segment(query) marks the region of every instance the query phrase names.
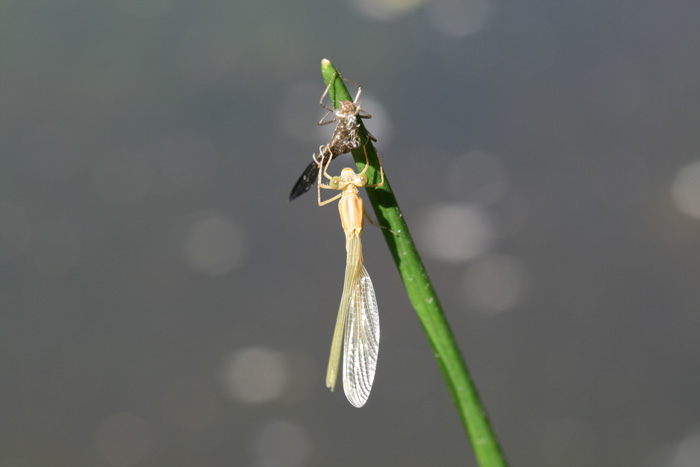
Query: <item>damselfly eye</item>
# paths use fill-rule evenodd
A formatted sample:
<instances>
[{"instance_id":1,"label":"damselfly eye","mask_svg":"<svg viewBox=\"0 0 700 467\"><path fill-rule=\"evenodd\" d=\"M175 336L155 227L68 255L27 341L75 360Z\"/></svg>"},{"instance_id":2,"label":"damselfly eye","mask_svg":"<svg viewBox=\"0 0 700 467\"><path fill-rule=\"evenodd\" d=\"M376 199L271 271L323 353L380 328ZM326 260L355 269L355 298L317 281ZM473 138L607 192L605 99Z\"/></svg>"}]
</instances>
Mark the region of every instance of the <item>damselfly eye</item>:
<instances>
[{"instance_id":1,"label":"damselfly eye","mask_svg":"<svg viewBox=\"0 0 700 467\"><path fill-rule=\"evenodd\" d=\"M332 189L338 190L339 188L340 181L338 176L335 176L330 180L329 185Z\"/></svg>"},{"instance_id":2,"label":"damselfly eye","mask_svg":"<svg viewBox=\"0 0 700 467\"><path fill-rule=\"evenodd\" d=\"M359 186L363 186L367 185L368 181L368 176L364 173L362 173L357 175L359 183Z\"/></svg>"}]
</instances>

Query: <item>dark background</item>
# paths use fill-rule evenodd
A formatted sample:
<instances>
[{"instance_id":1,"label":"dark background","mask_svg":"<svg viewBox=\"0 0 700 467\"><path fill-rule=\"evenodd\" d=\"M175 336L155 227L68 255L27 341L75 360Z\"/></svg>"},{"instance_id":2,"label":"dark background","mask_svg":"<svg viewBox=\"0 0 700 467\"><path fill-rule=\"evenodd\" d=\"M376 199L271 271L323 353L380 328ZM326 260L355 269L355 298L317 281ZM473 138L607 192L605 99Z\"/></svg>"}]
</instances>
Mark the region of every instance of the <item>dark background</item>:
<instances>
[{"instance_id":1,"label":"dark background","mask_svg":"<svg viewBox=\"0 0 700 467\"><path fill-rule=\"evenodd\" d=\"M0 3L0 463L9 467L249 466L254 467L475 465L469 444L379 231L368 225L364 233L365 261L377 291L383 339L372 397L361 411L324 387L324 374L344 273L344 240L335 206L318 208L312 194L288 204L286 196L318 145L327 142L331 128L320 128L321 58L328 58L365 88L362 100L388 175L512 466L589 466L688 467L700 465L700 65L700 3L691 1L501 1L493 0L333 1L7 0Z\"/></svg>"}]
</instances>

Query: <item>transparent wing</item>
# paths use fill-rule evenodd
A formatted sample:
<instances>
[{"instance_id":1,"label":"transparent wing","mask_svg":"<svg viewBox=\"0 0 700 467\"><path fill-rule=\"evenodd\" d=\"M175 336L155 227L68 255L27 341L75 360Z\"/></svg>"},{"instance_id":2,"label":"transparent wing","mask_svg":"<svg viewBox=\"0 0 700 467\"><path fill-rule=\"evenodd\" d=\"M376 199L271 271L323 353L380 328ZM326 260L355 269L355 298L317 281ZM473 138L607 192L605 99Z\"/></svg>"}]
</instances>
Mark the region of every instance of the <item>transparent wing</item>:
<instances>
[{"instance_id":1,"label":"transparent wing","mask_svg":"<svg viewBox=\"0 0 700 467\"><path fill-rule=\"evenodd\" d=\"M326 378L326 386L332 391L334 390L337 379L339 365L342 345L342 340L343 332L345 329L348 312L350 304L350 300L345 298L345 293L342 298L337 318L334 332L332 342Z\"/></svg>"},{"instance_id":2,"label":"transparent wing","mask_svg":"<svg viewBox=\"0 0 700 467\"><path fill-rule=\"evenodd\" d=\"M354 285L357 281L362 265L362 248L359 235L354 235L346 239L347 258L345 276L342 296L332 342L330 355L326 378L326 386L333 391L336 383L343 341L343 337L346 327L346 322L354 289Z\"/></svg>"},{"instance_id":3,"label":"transparent wing","mask_svg":"<svg viewBox=\"0 0 700 467\"><path fill-rule=\"evenodd\" d=\"M346 397L352 405L359 408L365 404L369 396L375 375L380 335L378 308L374 291L371 280L363 265L353 286L345 330L343 364L343 384Z\"/></svg>"}]
</instances>

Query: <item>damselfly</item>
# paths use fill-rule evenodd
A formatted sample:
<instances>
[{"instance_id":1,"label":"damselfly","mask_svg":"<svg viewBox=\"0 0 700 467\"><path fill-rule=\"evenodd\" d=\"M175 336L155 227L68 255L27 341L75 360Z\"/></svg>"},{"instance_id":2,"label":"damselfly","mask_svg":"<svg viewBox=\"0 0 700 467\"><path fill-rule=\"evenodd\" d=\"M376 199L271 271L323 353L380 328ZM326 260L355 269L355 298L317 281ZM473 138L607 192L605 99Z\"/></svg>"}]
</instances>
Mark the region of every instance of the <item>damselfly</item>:
<instances>
[{"instance_id":1,"label":"damselfly","mask_svg":"<svg viewBox=\"0 0 700 467\"><path fill-rule=\"evenodd\" d=\"M327 112L317 125L322 126L337 122L336 127L328 144L320 146L318 154L312 156L314 160L308 165L294 186L289 197L290 202L308 191L316 181L319 171L319 166L316 161L321 160L321 167L327 162L342 154L348 153L359 146L361 142L359 117L371 119L371 115L362 109L358 101L363 88L357 83L342 76L339 70L333 76L321 97L319 103ZM353 101L344 100L339 103L339 108L335 110L324 103L326 97L334 82L336 77L357 87L358 91ZM371 140L377 141L368 131L367 135ZM329 115L333 115L332 119L326 120Z\"/></svg>"},{"instance_id":2,"label":"damselfly","mask_svg":"<svg viewBox=\"0 0 700 467\"><path fill-rule=\"evenodd\" d=\"M333 337L326 379L326 384L333 392L337 379L341 348L344 347L343 358L343 386L347 398L352 405L359 408L365 404L371 391L376 368L380 334L378 308L372 282L363 264L362 247L360 238L363 228L365 215L371 221L365 210L358 191L358 187L378 187L384 185L384 174L380 161L381 183L368 185L368 178L366 174L369 164L365 143L363 147L367 164L361 173L356 173L350 168L343 169L340 176L332 177L327 174L327 169L331 159L326 159L323 174L329 181L328 185L318 182L318 205L323 206L340 198L339 209L343 229L345 233L347 259L343 291ZM321 201L321 188L341 191L341 193L325 201Z\"/></svg>"}]
</instances>

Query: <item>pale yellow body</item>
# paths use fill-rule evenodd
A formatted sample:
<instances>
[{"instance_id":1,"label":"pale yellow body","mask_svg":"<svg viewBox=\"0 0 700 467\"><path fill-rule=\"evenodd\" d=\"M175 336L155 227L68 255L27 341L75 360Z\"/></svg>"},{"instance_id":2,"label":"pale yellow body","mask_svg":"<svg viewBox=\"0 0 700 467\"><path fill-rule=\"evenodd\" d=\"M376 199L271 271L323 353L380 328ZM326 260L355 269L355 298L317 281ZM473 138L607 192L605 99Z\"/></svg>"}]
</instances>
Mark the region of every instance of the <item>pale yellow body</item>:
<instances>
[{"instance_id":1,"label":"pale yellow body","mask_svg":"<svg viewBox=\"0 0 700 467\"><path fill-rule=\"evenodd\" d=\"M330 177L324 169L324 176L330 180L329 186L319 182L319 205L325 205L339 198L339 211L342 225L346 238L346 247L347 259L343 290L333 337L326 379L326 385L333 391L337 380L341 354L344 342L344 372L343 376L345 395L353 406L362 407L369 396L375 374L379 340L379 325L377 304L372 284L367 272L363 265L361 238L365 214L363 201L359 195L358 187L375 186L383 186L383 169L381 183L377 185L367 185L366 169L357 175L352 169L344 168L339 177ZM321 201L320 188L341 190L340 194L326 201Z\"/></svg>"}]
</instances>

